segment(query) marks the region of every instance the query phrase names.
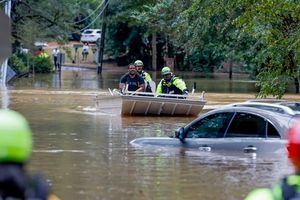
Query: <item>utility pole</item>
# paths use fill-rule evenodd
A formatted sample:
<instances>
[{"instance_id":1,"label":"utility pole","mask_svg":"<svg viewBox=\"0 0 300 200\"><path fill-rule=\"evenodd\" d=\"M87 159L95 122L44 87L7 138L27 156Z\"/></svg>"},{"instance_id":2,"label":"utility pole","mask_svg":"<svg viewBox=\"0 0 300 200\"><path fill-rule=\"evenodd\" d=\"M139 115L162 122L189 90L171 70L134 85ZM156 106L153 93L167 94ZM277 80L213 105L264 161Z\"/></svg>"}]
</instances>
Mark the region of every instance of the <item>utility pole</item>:
<instances>
[{"instance_id":1,"label":"utility pole","mask_svg":"<svg viewBox=\"0 0 300 200\"><path fill-rule=\"evenodd\" d=\"M105 41L106 24L105 20L107 13L108 4L108 0L105 0L103 16L103 21L101 33L101 39L98 49L99 49L98 54L98 62L97 73L100 74L102 73L103 55L104 53Z\"/></svg>"}]
</instances>

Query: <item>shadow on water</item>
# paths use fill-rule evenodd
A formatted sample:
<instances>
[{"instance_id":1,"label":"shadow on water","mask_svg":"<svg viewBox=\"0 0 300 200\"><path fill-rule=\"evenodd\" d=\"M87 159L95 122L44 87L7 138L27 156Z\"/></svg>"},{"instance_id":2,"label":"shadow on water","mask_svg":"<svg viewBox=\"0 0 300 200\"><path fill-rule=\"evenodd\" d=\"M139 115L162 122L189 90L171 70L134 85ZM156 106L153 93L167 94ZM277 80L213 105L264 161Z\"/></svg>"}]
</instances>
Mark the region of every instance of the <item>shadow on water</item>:
<instances>
[{"instance_id":1,"label":"shadow on water","mask_svg":"<svg viewBox=\"0 0 300 200\"><path fill-rule=\"evenodd\" d=\"M96 106L94 98L107 92L107 88L115 88L118 84L119 76L125 72L126 68L119 68L115 70L104 70L101 76L97 75L95 69L83 69L63 68L61 75L57 73L46 75L36 75L32 77L15 80L8 85L9 102L9 108L19 111L30 121L34 135L34 150L30 165L30 170L41 170L46 174L56 194L62 199L121 199L125 200L158 199L243 199L247 193L255 187L262 186L268 186L284 174L291 172L291 168L284 156L277 158L265 158L242 155L227 156L222 154L205 154L195 151L183 149L168 150L161 148L149 149L132 147L129 142L135 138L149 136L171 136L177 128L194 119L185 117L122 117L117 109L112 107L99 111ZM206 90L208 104L213 105L240 101L254 97L253 82L249 81L233 81L204 79L184 74L185 79L190 87L196 81L198 91ZM114 106L111 100L107 100L107 102ZM225 96L222 92L226 92Z\"/></svg>"}]
</instances>

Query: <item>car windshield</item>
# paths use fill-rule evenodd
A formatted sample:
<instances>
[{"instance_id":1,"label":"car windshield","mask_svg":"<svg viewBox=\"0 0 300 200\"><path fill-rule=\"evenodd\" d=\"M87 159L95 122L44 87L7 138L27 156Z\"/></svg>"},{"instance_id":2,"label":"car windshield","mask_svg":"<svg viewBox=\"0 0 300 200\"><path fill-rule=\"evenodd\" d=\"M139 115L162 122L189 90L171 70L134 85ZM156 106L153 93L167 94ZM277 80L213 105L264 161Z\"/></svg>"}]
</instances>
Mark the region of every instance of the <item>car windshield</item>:
<instances>
[{"instance_id":1,"label":"car windshield","mask_svg":"<svg viewBox=\"0 0 300 200\"><path fill-rule=\"evenodd\" d=\"M93 32L94 31L87 30L82 33L87 34L92 34Z\"/></svg>"},{"instance_id":2,"label":"car windshield","mask_svg":"<svg viewBox=\"0 0 300 200\"><path fill-rule=\"evenodd\" d=\"M280 103L280 105L286 106L292 109L292 110L300 112L300 102L282 102L284 103Z\"/></svg>"},{"instance_id":3,"label":"car windshield","mask_svg":"<svg viewBox=\"0 0 300 200\"><path fill-rule=\"evenodd\" d=\"M229 113L220 113L208 116L196 122L189 127L187 131L187 138L212 138L223 137L225 131L228 123L232 117L234 113L233 113L227 112Z\"/></svg>"}]
</instances>

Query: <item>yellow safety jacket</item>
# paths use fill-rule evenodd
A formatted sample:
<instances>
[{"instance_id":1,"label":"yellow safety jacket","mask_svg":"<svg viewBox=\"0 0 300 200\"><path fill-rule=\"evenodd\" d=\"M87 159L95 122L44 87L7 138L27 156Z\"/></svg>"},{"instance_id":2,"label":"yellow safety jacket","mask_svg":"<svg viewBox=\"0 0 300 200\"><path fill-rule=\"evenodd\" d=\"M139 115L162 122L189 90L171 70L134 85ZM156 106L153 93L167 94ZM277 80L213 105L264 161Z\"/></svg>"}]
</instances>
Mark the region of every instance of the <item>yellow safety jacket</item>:
<instances>
[{"instance_id":1,"label":"yellow safety jacket","mask_svg":"<svg viewBox=\"0 0 300 200\"><path fill-rule=\"evenodd\" d=\"M168 82L163 79L160 81L157 87L156 93L159 94L187 94L187 90L188 92L185 82L183 80L177 77L173 76L169 82Z\"/></svg>"},{"instance_id":2,"label":"yellow safety jacket","mask_svg":"<svg viewBox=\"0 0 300 200\"><path fill-rule=\"evenodd\" d=\"M43 58L48 58L49 56L47 53L43 52L44 53L40 53L38 56L38 57Z\"/></svg>"},{"instance_id":3,"label":"yellow safety jacket","mask_svg":"<svg viewBox=\"0 0 300 200\"><path fill-rule=\"evenodd\" d=\"M265 188L256 189L249 193L245 200L300 200L300 175L295 174L286 177L282 179L281 183L277 184L272 188L271 189Z\"/></svg>"}]
</instances>

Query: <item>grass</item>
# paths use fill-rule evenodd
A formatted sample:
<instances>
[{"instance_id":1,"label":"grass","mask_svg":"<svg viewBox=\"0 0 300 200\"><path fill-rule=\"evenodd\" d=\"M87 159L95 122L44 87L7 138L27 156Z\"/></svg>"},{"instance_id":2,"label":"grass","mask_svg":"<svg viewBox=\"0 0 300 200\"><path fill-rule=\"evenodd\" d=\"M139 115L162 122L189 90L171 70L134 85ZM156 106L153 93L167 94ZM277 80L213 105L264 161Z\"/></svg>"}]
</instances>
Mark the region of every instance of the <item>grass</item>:
<instances>
[{"instance_id":1,"label":"grass","mask_svg":"<svg viewBox=\"0 0 300 200\"><path fill-rule=\"evenodd\" d=\"M76 64L80 65L85 64L96 64L94 60L94 55L93 51L96 51L96 45L94 44L90 44L89 47L90 47L88 53L89 51L88 57L87 55L87 60L85 61L82 60L82 53L81 55L82 50L82 46L78 46L83 44L81 43L75 43L74 42L64 45L52 44L45 48L45 52L49 55L52 55L52 50L57 47L58 47L60 51L61 52L65 54L65 63L68 64ZM77 52L75 47L75 45L78 45Z\"/></svg>"}]
</instances>

